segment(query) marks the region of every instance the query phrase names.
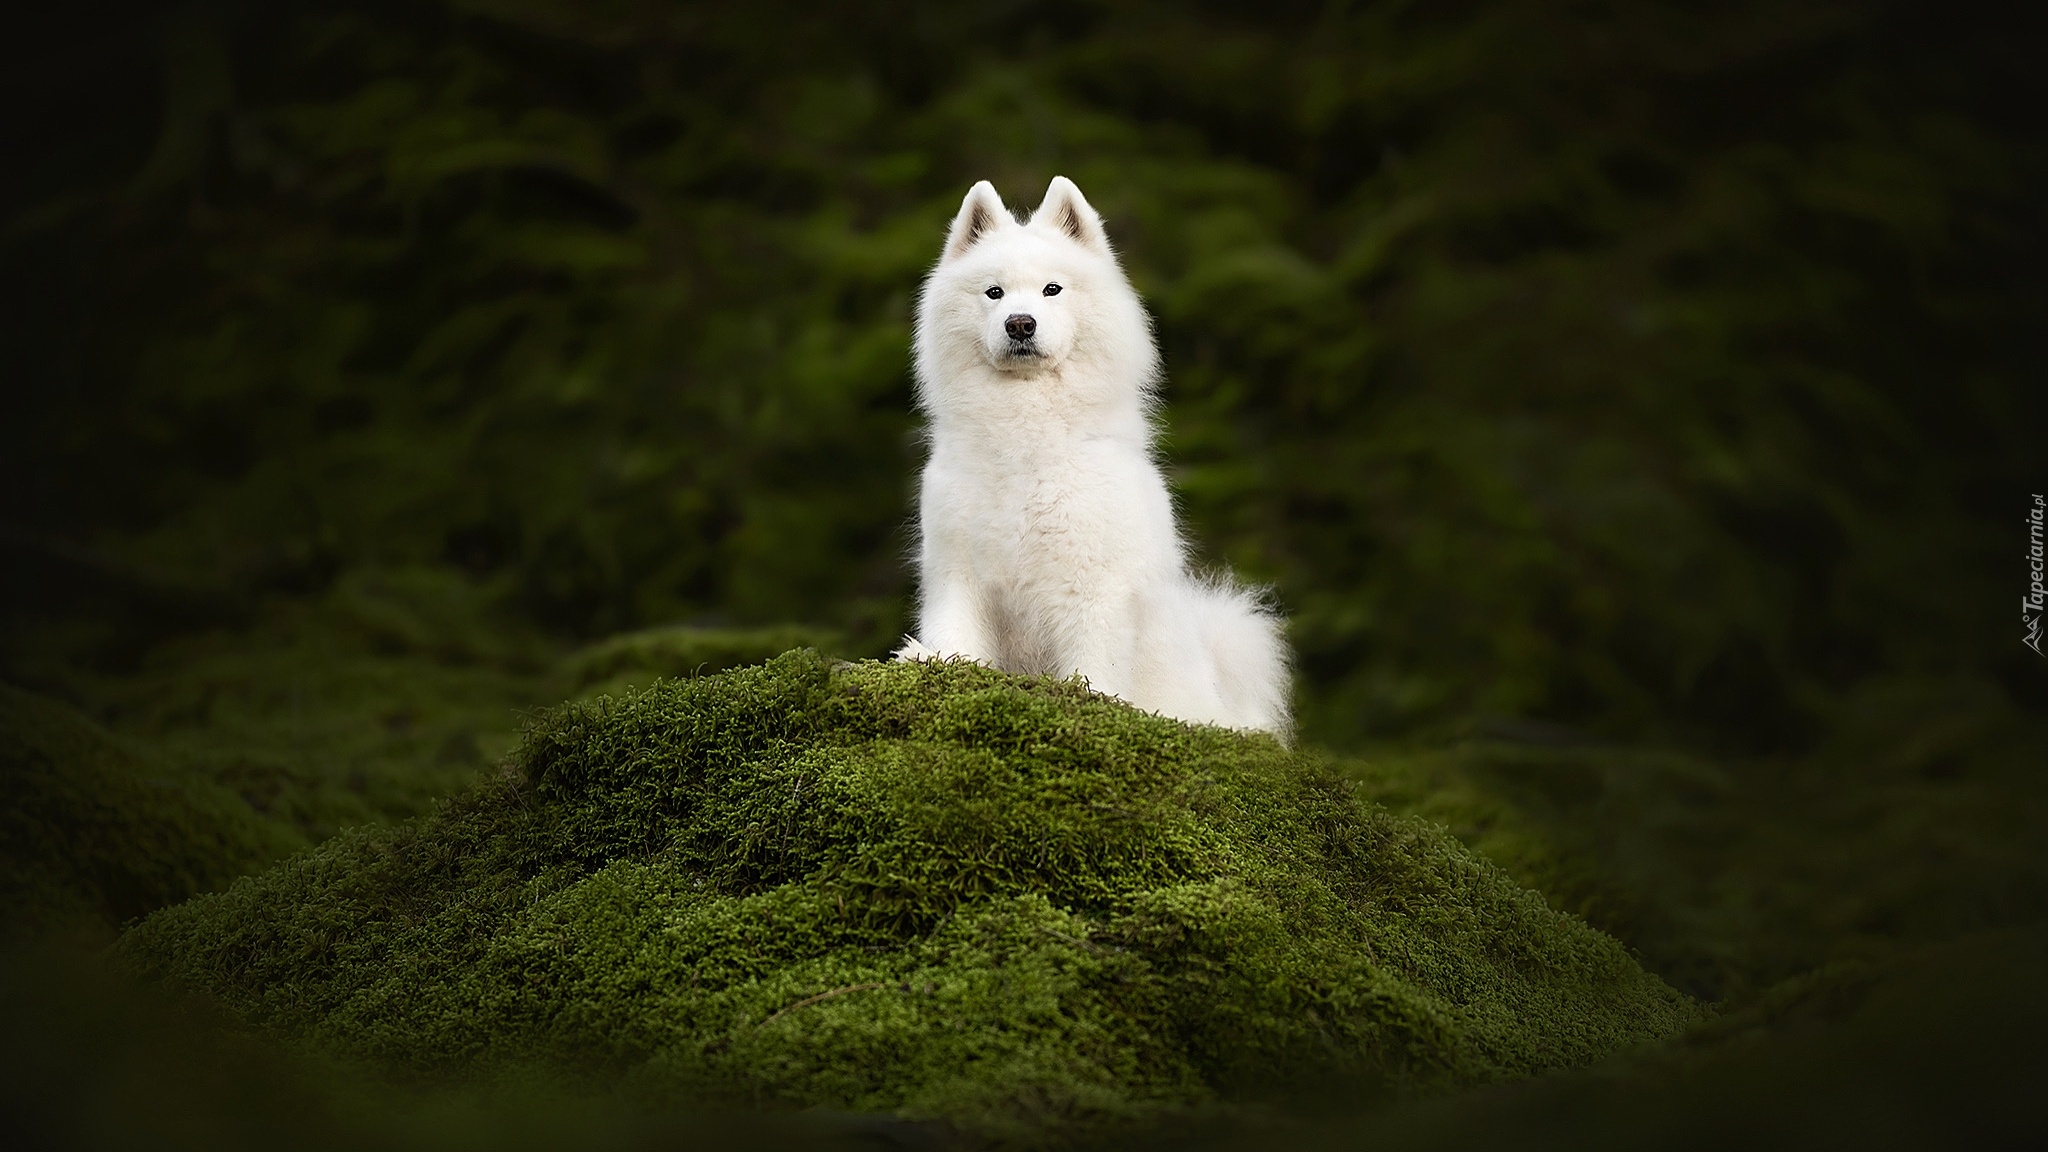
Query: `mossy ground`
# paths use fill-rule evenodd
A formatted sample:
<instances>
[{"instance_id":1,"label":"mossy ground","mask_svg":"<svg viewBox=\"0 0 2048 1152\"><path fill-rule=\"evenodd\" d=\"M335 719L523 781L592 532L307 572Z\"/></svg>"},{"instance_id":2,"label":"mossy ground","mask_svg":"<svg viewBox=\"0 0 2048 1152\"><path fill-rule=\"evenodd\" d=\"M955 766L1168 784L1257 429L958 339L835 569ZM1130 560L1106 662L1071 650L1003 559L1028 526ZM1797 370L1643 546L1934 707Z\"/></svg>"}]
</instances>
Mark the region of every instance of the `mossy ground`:
<instances>
[{"instance_id":1,"label":"mossy ground","mask_svg":"<svg viewBox=\"0 0 2048 1152\"><path fill-rule=\"evenodd\" d=\"M565 706L535 718L505 777L415 822L353 831L229 889L158 913L126 933L119 950L134 963L267 1029L427 1078L476 1078L542 1064L616 1084L642 1099L744 1102L937 1116L990 1135L1034 1139L1342 1079L1413 1093L1576 1066L1685 1029L1702 1010L1639 967L1619 943L1551 907L1436 826L1376 806L1316 757L1258 738L1150 717L1065 681L1023 681L964 664L837 664L797 651L763 665Z\"/></svg>"},{"instance_id":2,"label":"mossy ground","mask_svg":"<svg viewBox=\"0 0 2048 1152\"><path fill-rule=\"evenodd\" d=\"M47 927L70 919L103 917L119 922L226 883L285 853L305 847L308 842L291 829L257 815L237 794L205 775L181 771L152 756L149 750L113 736L90 718L62 704L0 685L0 871L0 928Z\"/></svg>"},{"instance_id":3,"label":"mossy ground","mask_svg":"<svg viewBox=\"0 0 2048 1152\"><path fill-rule=\"evenodd\" d=\"M767 659L791 646L829 643L832 633L798 625L746 629L670 626L624 633L569 651L492 612L489 601L443 571L389 570L351 575L320 599L266 603L251 620L185 635L110 673L58 660L33 660L21 680L42 692L0 686L0 930L94 919L108 928L229 882L350 828L400 820L429 811L442 798L465 791L516 747L525 715L547 705Z\"/></svg>"}]
</instances>

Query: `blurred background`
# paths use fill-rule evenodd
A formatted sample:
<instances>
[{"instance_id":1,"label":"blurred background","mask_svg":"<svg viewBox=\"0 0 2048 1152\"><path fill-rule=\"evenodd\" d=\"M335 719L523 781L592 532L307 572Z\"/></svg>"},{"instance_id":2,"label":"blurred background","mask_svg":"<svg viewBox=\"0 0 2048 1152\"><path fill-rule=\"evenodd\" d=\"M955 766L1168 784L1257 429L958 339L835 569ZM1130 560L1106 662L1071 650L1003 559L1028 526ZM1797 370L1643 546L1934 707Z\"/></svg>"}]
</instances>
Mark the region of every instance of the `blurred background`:
<instances>
[{"instance_id":1,"label":"blurred background","mask_svg":"<svg viewBox=\"0 0 2048 1152\"><path fill-rule=\"evenodd\" d=\"M2047 333L2043 20L1984 5L1885 3L1267 3L547 0L146 4L82 0L9 17L0 173L0 905L10 943L0 993L28 1016L7 1054L19 1123L48 1143L309 1138L502 1140L436 1102L433 1124L357 1130L357 1095L259 1116L231 1070L188 1092L168 1070L270 1063L206 1049L144 994L65 982L118 925L360 823L421 813L513 746L524 709L810 645L852 658L881 655L908 626L907 522L920 455L906 356L913 294L967 185L987 177L1017 206L1064 173L1088 192L1152 313L1167 362L1162 450L1201 561L1270 585L1290 618L1303 737L1390 806L1424 814L1625 943L1672 984L1725 1007L1716 1031L1618 1069L1420 1110L1323 1103L1315 1139L1393 1143L1805 1140L1986 1145L2041 1132L2019 1103L2040 1074L2048 901L2048 662L2023 645L2028 509L2048 485L2040 348ZM862 1130L833 1138L915 1142L931 1133Z\"/></svg>"}]
</instances>

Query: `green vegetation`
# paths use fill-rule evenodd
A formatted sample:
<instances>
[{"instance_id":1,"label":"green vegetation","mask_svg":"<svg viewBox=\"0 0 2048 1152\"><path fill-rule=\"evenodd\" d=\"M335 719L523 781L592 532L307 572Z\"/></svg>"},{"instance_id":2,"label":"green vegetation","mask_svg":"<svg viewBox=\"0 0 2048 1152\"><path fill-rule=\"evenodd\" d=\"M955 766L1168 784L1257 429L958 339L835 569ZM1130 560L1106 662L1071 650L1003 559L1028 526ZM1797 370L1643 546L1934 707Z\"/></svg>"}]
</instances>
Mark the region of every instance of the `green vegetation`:
<instances>
[{"instance_id":1,"label":"green vegetation","mask_svg":"<svg viewBox=\"0 0 2048 1152\"><path fill-rule=\"evenodd\" d=\"M906 361L911 294L963 189L984 176L1025 203L1058 171L1086 187L1146 298L1166 355L1162 451L1201 557L1270 583L1293 621L1302 757L1209 736L1229 764L1265 764L1297 816L1335 779L1369 805L1441 826L1510 879L1616 939L1657 978L1720 1009L1709 1029L1596 1070L1475 1095L1448 1085L1558 1063L1446 1044L1444 1068L1350 1065L1444 1100L1388 1110L1336 1061L1299 1081L1342 1142L1751 1143L1773 1129L1723 1126L1746 1106L1804 1139L1989 1143L2039 1066L2039 929L2048 919L2048 666L2017 642L2024 503L2043 486L2037 389L2048 168L2038 14L1865 0L1756 4L1312 3L545 0L81 0L17 17L0 43L0 366L0 968L11 1022L1 1079L79 1145L122 1143L88 1118L119 1096L133 1144L496 1143L503 1126L416 1117L498 1110L464 1074L403 1090L303 980L270 990L278 1049L164 1041L146 992L95 1000L90 953L127 924L205 892L146 931L307 878L304 865L490 824L516 796L571 821L568 784L503 779L530 721L553 733L609 696L643 707L798 646L853 659L881 655L906 625L905 524L917 454ZM1083 982L1140 962L1134 905L1069 895L1072 876L992 875L976 908L1008 970ZM910 906L883 952L790 961L764 996L884 982L788 1013L773 1031L933 1010L899 975L927 962L975 988L964 919ZM640 1024L591 1053L570 1017L490 1031L511 1048L448 1054L496 1069L537 1059L604 1089L571 1126L631 1146L614 1072L652 1101L742 1067L659 1064ZM562 916L609 914L583 901L715 859L718 827L695 809L661 817L707 838L532 873ZM457 837L433 907L457 916L471 875L484 948L511 948L504 861ZM1215 923L1288 899L1280 857L1252 853L1132 892L1238 878ZM1146 1063L1100 1116L1173 1098L1162 1077L1257 1096L1190 1046ZM885 773L839 713L805 745L872 789L841 797L864 817L894 812ZM682 903L768 899L732 886L769 865L744 838ZM310 1121L237 1110L277 1081L235 1070L275 1061ZM83 934L69 961L15 964L15 945L56 930ZM1323 1026L1252 996L1284 1047ZM1201 824L1225 840L1270 817L1247 811ZM1260 972L1339 945L1313 933ZM338 1072L318 1052L330 1040L366 1058ZM266 905L242 929L305 925ZM258 993L214 974L232 1009ZM1332 857L1292 881L1335 885Z\"/></svg>"},{"instance_id":2,"label":"green vegetation","mask_svg":"<svg viewBox=\"0 0 2048 1152\"><path fill-rule=\"evenodd\" d=\"M1273 583L1297 624L1306 735L1329 744L1444 735L1475 716L1541 719L1605 739L1745 756L1798 755L1914 686L1963 678L2020 697L2039 685L2011 638L2012 522L2028 492L2032 223L2041 168L2016 36L2000 22L1849 3L1567 8L1517 0L1451 9L1273 4L1234 17L1146 1L997 5L471 1L192 6L161 34L164 102L141 107L126 180L90 166L52 166L9 235L25 290L3 354L31 379L0 455L0 517L19 556L9 664L114 660L167 625L166 589L220 608L329 588L360 570L435 570L470 597L575 643L681 620L754 628L807 620L843 633L850 654L878 654L904 626L903 526L914 465L906 358L910 298L964 187L984 176L1027 203L1058 170L1090 191L1156 316L1168 366L1168 452L1195 537L1238 571Z\"/></svg>"},{"instance_id":3,"label":"green vegetation","mask_svg":"<svg viewBox=\"0 0 2048 1152\"><path fill-rule=\"evenodd\" d=\"M1617 942L1554 910L1437 829L1367 803L1314 759L1271 741L1149 717L1067 682L1023 682L971 665L825 664L796 651L762 666L563 708L536 720L508 778L415 823L351 833L227 891L160 912L123 936L122 953L180 988L202 991L262 1027L430 1077L552 1063L648 1097L804 1105L946 1118L981 1134L1041 1139L1323 1079L1433 1090L1579 1065L1683 1029L1699 1010L1634 963Z\"/></svg>"},{"instance_id":4,"label":"green vegetation","mask_svg":"<svg viewBox=\"0 0 2048 1152\"><path fill-rule=\"evenodd\" d=\"M822 629L785 626L743 630L668 626L617 635L570 655L564 671L581 696L618 694L665 677L694 677L760 661L794 648L813 648L829 651L844 639Z\"/></svg>"},{"instance_id":5,"label":"green vegetation","mask_svg":"<svg viewBox=\"0 0 2048 1152\"><path fill-rule=\"evenodd\" d=\"M0 907L8 921L42 923L81 917L113 926L241 876L348 828L405 818L469 787L516 746L524 713L543 704L766 659L798 642L827 642L826 631L789 627L750 630L668 627L623 634L566 653L527 632L494 627L430 571L351 577L316 604L283 605L243 630L200 633L157 649L147 667L116 675L71 672L66 693L90 703L120 730L57 700L0 686L0 857L8 866Z\"/></svg>"},{"instance_id":6,"label":"green vegetation","mask_svg":"<svg viewBox=\"0 0 2048 1152\"><path fill-rule=\"evenodd\" d=\"M117 922L221 885L307 842L254 814L240 798L207 776L167 771L142 749L114 738L88 718L53 702L0 686L0 864L0 915L9 928L104 916Z\"/></svg>"},{"instance_id":7,"label":"green vegetation","mask_svg":"<svg viewBox=\"0 0 2048 1152\"><path fill-rule=\"evenodd\" d=\"M45 938L32 947L0 950L0 1018L8 1023L0 1049L0 1106L13 1146L35 1148L150 1148L216 1152L288 1148L360 1152L365 1149L452 1152L569 1148L627 1152L655 1147L778 1148L871 1152L893 1130L922 1136L919 1125L886 1119L775 1114L639 1113L609 1101L578 1100L555 1085L524 1078L484 1092L401 1088L347 1066L248 1034L198 1002L171 1002L74 942Z\"/></svg>"}]
</instances>

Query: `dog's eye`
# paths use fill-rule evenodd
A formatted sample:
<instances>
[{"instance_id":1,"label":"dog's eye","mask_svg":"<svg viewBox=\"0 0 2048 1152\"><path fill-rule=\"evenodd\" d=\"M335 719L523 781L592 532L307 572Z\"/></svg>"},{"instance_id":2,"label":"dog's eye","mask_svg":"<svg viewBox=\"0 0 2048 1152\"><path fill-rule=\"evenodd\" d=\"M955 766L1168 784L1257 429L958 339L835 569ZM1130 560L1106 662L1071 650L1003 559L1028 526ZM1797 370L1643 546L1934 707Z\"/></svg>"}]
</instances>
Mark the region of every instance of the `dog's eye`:
<instances>
[{"instance_id":1,"label":"dog's eye","mask_svg":"<svg viewBox=\"0 0 2048 1152\"><path fill-rule=\"evenodd\" d=\"M986 290L985 294L989 299L994 300L1000 299L1004 296L1004 292L1002 288L998 286L991 286Z\"/></svg>"},{"instance_id":2,"label":"dog's eye","mask_svg":"<svg viewBox=\"0 0 2048 1152\"><path fill-rule=\"evenodd\" d=\"M1057 283L1048 283L1043 290L1043 295L1049 297L1058 295L1062 290L1062 286Z\"/></svg>"}]
</instances>

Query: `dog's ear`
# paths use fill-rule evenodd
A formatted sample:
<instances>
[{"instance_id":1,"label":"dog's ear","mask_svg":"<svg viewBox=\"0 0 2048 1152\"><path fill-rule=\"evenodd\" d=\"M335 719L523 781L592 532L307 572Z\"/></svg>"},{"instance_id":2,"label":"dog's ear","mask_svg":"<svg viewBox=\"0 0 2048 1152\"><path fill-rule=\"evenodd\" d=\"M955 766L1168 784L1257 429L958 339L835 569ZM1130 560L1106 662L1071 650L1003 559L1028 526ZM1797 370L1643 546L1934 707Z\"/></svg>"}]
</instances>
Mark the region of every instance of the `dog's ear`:
<instances>
[{"instance_id":1,"label":"dog's ear","mask_svg":"<svg viewBox=\"0 0 2048 1152\"><path fill-rule=\"evenodd\" d=\"M1104 255L1109 255L1111 250L1100 218L1072 181L1063 176L1054 176L1045 196L1032 218L1032 226L1047 226L1066 235L1090 251Z\"/></svg>"},{"instance_id":2,"label":"dog's ear","mask_svg":"<svg viewBox=\"0 0 2048 1152\"><path fill-rule=\"evenodd\" d=\"M992 184L985 180L978 182L969 190L951 226L944 252L943 261L957 260L989 233L1013 221Z\"/></svg>"}]
</instances>

